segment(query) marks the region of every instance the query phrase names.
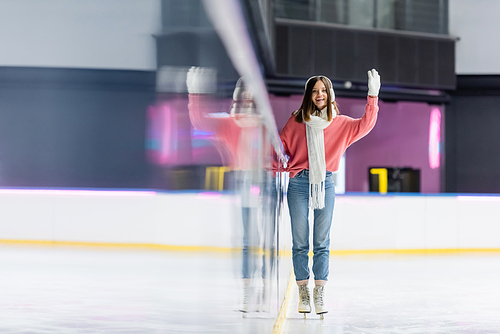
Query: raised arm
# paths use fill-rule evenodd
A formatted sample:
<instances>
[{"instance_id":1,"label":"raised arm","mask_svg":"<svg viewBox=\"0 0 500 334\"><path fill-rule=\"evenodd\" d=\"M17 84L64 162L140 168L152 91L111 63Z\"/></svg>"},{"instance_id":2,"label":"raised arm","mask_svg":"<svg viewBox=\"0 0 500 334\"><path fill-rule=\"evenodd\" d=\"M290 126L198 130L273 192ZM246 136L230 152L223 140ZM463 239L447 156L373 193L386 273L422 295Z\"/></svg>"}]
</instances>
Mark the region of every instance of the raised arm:
<instances>
[{"instance_id":1,"label":"raised arm","mask_svg":"<svg viewBox=\"0 0 500 334\"><path fill-rule=\"evenodd\" d=\"M212 116L218 111L216 103L213 100L212 96L215 91L216 83L216 74L214 70L210 69L192 67L187 74L186 84L188 89L189 97L188 110L189 108L189 116L192 124L195 129L205 131L215 131L219 123L220 119Z\"/></svg>"},{"instance_id":2,"label":"raised arm","mask_svg":"<svg viewBox=\"0 0 500 334\"><path fill-rule=\"evenodd\" d=\"M376 123L379 108L378 107L378 96L381 84L380 81L380 77L378 73L375 69L371 69L373 70L368 71L368 92L367 103L365 107L365 113L362 118L358 119L353 119L349 125L351 128L350 135L351 133L350 139L348 145L350 145L368 134L372 130Z\"/></svg>"}]
</instances>

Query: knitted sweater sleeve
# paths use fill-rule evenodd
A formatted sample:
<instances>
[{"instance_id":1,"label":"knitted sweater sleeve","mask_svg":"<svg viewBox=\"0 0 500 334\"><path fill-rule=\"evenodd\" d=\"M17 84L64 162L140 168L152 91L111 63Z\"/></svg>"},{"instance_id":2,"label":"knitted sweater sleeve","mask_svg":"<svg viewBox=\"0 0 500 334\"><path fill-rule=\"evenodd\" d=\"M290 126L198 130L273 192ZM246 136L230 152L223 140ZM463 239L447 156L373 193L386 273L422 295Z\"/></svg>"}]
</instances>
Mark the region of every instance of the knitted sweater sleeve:
<instances>
[{"instance_id":1,"label":"knitted sweater sleeve","mask_svg":"<svg viewBox=\"0 0 500 334\"><path fill-rule=\"evenodd\" d=\"M190 120L193 126L196 130L209 131L216 131L220 123L220 119L210 117L210 113L215 112L214 103L211 98L211 97L205 94L189 94L188 97L189 98L188 107Z\"/></svg>"},{"instance_id":2,"label":"knitted sweater sleeve","mask_svg":"<svg viewBox=\"0 0 500 334\"><path fill-rule=\"evenodd\" d=\"M291 156L290 147L291 144L293 131L296 131L295 126L295 117L296 116L292 115L287 122L280 133L280 138L286 155L290 157Z\"/></svg>"},{"instance_id":3,"label":"knitted sweater sleeve","mask_svg":"<svg viewBox=\"0 0 500 334\"><path fill-rule=\"evenodd\" d=\"M286 156L290 157L289 144L289 137L291 129L289 128L291 127L289 123L293 120L292 116L287 122L283 128L279 135L281 141L283 145L284 151ZM283 170L281 165L280 163L277 159L277 157L274 158L272 169L276 172L281 171L285 171L286 169Z\"/></svg>"},{"instance_id":4,"label":"knitted sweater sleeve","mask_svg":"<svg viewBox=\"0 0 500 334\"><path fill-rule=\"evenodd\" d=\"M378 114L378 98L368 96L367 101L365 108L365 113L362 118L356 119L350 119L350 122L348 124L349 129L348 132L348 146L362 138L368 134L372 130L376 123Z\"/></svg>"}]
</instances>

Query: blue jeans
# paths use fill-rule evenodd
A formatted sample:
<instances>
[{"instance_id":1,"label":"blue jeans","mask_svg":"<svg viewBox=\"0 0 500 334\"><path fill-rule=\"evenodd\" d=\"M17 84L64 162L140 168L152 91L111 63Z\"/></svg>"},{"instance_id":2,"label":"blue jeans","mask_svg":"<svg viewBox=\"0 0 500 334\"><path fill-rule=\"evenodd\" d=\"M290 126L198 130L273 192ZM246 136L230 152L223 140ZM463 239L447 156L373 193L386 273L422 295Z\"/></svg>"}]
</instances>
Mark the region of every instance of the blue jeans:
<instances>
[{"instance_id":1,"label":"blue jeans","mask_svg":"<svg viewBox=\"0 0 500 334\"><path fill-rule=\"evenodd\" d=\"M309 223L308 219L309 215L309 170L302 170L294 177L289 180L287 199L291 218L292 236L292 249L294 273L297 281L308 280L310 276L309 267ZM313 264L312 269L315 280L328 280L329 268L329 262L330 230L332 222L335 197L335 187L333 182L332 173L327 171L325 182L325 207L322 209L314 209L313 250Z\"/></svg>"},{"instance_id":2,"label":"blue jeans","mask_svg":"<svg viewBox=\"0 0 500 334\"><path fill-rule=\"evenodd\" d=\"M242 275L244 279L252 278L252 274L257 267L257 257L254 250L252 253L252 248L256 249L263 246L264 252L262 256L262 265L261 272L262 278L269 278L274 268L275 243L276 219L282 204L278 202L278 195L282 196L282 192L278 193L276 186L276 180L270 177L267 181L260 184L261 190L260 196L261 196L262 209L259 215L259 208L242 206L243 239L242 262ZM256 227L261 221L260 230Z\"/></svg>"}]
</instances>

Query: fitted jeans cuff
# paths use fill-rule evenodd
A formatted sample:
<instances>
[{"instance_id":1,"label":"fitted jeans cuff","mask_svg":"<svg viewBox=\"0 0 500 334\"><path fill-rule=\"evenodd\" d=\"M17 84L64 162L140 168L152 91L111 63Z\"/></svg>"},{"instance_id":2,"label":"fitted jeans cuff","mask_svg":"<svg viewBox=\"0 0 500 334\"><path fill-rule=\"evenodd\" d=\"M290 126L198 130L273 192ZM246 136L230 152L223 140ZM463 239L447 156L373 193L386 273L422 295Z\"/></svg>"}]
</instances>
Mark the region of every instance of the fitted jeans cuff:
<instances>
[{"instance_id":1,"label":"fitted jeans cuff","mask_svg":"<svg viewBox=\"0 0 500 334\"><path fill-rule=\"evenodd\" d=\"M301 281L296 281L297 285L299 286L304 285L308 285L309 280L299 280Z\"/></svg>"},{"instance_id":2,"label":"fitted jeans cuff","mask_svg":"<svg viewBox=\"0 0 500 334\"><path fill-rule=\"evenodd\" d=\"M327 280L315 280L315 286L324 286L322 287L326 286L327 282Z\"/></svg>"}]
</instances>

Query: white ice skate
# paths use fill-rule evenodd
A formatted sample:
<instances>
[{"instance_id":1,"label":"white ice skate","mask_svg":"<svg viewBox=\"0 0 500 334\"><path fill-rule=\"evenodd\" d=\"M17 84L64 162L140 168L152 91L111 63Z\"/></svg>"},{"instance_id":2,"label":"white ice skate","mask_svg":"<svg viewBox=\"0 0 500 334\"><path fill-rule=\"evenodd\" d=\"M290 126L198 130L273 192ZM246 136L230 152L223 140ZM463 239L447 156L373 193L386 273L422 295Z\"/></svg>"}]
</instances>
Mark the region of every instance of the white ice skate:
<instances>
[{"instance_id":1,"label":"white ice skate","mask_svg":"<svg viewBox=\"0 0 500 334\"><path fill-rule=\"evenodd\" d=\"M248 313L255 312L265 312L264 308L265 302L266 304L265 286L261 287L255 287L250 284L250 282L245 282L243 288L243 298L242 303L239 309L239 311L243 313L243 318L246 318Z\"/></svg>"},{"instance_id":2,"label":"white ice skate","mask_svg":"<svg viewBox=\"0 0 500 334\"><path fill-rule=\"evenodd\" d=\"M304 314L304 319L306 318L306 314L311 312L310 297L310 295L309 290L307 285L300 285L299 288L299 303L298 312Z\"/></svg>"},{"instance_id":3,"label":"white ice skate","mask_svg":"<svg viewBox=\"0 0 500 334\"><path fill-rule=\"evenodd\" d=\"M250 286L249 282L244 282L243 291L243 299L242 304L240 308L240 312L242 312L245 319L246 315L246 314L249 310L249 306L251 293Z\"/></svg>"},{"instance_id":4,"label":"white ice skate","mask_svg":"<svg viewBox=\"0 0 500 334\"><path fill-rule=\"evenodd\" d=\"M320 319L323 320L324 318L324 314L328 312L324 304L324 287L322 286L318 286L313 289L313 297L315 308L316 314L320 315Z\"/></svg>"}]
</instances>

